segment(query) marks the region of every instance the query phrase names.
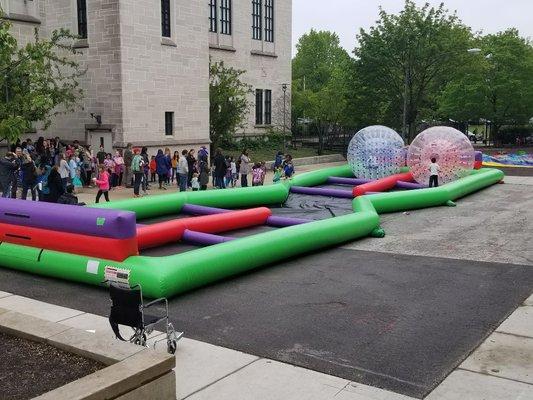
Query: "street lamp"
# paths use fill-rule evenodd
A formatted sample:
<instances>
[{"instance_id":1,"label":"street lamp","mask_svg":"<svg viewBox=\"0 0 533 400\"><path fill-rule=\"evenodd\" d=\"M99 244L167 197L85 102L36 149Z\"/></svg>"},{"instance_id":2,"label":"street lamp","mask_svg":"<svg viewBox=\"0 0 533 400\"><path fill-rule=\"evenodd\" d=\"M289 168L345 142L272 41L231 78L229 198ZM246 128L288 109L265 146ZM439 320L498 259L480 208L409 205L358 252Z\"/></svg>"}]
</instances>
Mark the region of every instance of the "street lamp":
<instances>
[{"instance_id":1,"label":"street lamp","mask_svg":"<svg viewBox=\"0 0 533 400\"><path fill-rule=\"evenodd\" d=\"M283 145L283 152L285 155L286 147L285 143L286 129L286 94L288 86L288 84L284 83L282 84L283 98L283 141L282 139Z\"/></svg>"}]
</instances>

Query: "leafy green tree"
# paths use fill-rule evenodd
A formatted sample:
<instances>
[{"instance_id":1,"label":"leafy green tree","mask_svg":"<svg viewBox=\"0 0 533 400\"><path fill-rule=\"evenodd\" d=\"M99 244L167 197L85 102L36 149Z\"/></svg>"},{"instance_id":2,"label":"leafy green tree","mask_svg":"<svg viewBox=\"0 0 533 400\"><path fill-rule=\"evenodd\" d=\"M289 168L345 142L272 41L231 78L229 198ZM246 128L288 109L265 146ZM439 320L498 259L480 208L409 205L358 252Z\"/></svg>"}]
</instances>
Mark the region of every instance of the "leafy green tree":
<instances>
[{"instance_id":1,"label":"leafy green tree","mask_svg":"<svg viewBox=\"0 0 533 400\"><path fill-rule=\"evenodd\" d=\"M54 116L74 111L78 105L82 92L77 79L85 73L72 57L76 52L72 45L77 38L64 29L53 31L49 39L41 39L35 32L35 41L19 47L17 41L10 31L11 25L7 20L0 18L0 89L0 140L16 141L20 136L32 128L33 124L39 122L45 130L52 122Z\"/></svg>"},{"instance_id":2,"label":"leafy green tree","mask_svg":"<svg viewBox=\"0 0 533 400\"><path fill-rule=\"evenodd\" d=\"M414 135L417 124L421 119L433 117L435 113L437 96L445 85L454 75L467 57L472 35L469 28L462 24L455 14L451 14L445 9L443 4L435 8L427 4L420 8L411 0L406 0L404 8L399 14L389 14L380 8L380 17L375 26L366 31L362 28L358 36L358 46L354 52L356 58L353 78L352 82L357 83L350 104L353 113L358 113L362 121L368 123L381 123L398 128L406 126L404 135L408 142Z\"/></svg>"},{"instance_id":3,"label":"leafy green tree","mask_svg":"<svg viewBox=\"0 0 533 400\"><path fill-rule=\"evenodd\" d=\"M505 125L525 125L533 115L533 47L529 41L519 36L518 30L512 29L503 32L479 37L476 44L479 49L478 54L471 54L470 62L466 68L446 85L445 89L439 98L439 113L461 121L478 120L482 118L491 120L493 138L497 140L500 128Z\"/></svg>"},{"instance_id":4,"label":"leafy green tree","mask_svg":"<svg viewBox=\"0 0 533 400\"><path fill-rule=\"evenodd\" d=\"M210 63L210 137L214 147L218 147L232 141L232 134L239 128L243 127L251 104L248 98L252 91L252 86L241 81L241 77L246 71L235 69L231 67L226 67L222 61Z\"/></svg>"},{"instance_id":5,"label":"leafy green tree","mask_svg":"<svg viewBox=\"0 0 533 400\"><path fill-rule=\"evenodd\" d=\"M319 141L318 153L322 154L324 146L324 138L327 133L336 129L347 122L348 114L346 108L349 88L350 69L352 61L347 53L340 45L338 36L334 33L327 31L312 31L302 36L296 46L297 52L292 65L293 78L292 91L292 120L300 118L310 120L317 130Z\"/></svg>"}]
</instances>

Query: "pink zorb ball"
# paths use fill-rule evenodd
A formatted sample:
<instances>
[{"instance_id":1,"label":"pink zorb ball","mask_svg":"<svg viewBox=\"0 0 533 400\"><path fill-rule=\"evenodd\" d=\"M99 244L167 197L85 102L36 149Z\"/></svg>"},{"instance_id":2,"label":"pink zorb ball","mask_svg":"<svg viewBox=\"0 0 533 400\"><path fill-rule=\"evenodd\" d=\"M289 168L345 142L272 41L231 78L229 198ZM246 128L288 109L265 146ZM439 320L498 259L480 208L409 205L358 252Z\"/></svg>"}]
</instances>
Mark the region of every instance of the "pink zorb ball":
<instances>
[{"instance_id":1,"label":"pink zorb ball","mask_svg":"<svg viewBox=\"0 0 533 400\"><path fill-rule=\"evenodd\" d=\"M454 128L442 126L437 126L425 130L418 135L411 144L408 151L407 159L407 163L416 181L422 184L428 184L430 175L429 165L434 157L439 167L439 184L445 184L468 175L474 166L475 152L473 147L466 135Z\"/></svg>"}]
</instances>

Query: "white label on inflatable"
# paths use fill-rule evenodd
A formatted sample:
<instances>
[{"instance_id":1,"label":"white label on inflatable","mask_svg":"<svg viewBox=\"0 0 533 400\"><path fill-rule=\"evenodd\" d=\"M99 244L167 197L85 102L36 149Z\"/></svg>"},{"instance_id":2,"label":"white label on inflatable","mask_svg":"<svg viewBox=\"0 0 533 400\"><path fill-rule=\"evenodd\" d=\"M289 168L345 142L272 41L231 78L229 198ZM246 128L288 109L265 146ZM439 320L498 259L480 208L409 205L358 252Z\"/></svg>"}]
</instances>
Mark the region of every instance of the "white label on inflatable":
<instances>
[{"instance_id":1,"label":"white label on inflatable","mask_svg":"<svg viewBox=\"0 0 533 400\"><path fill-rule=\"evenodd\" d=\"M88 260L87 263L86 272L92 274L96 274L98 273L99 261L93 260Z\"/></svg>"},{"instance_id":2,"label":"white label on inflatable","mask_svg":"<svg viewBox=\"0 0 533 400\"><path fill-rule=\"evenodd\" d=\"M116 284L121 287L129 288L130 287L129 283L129 279L130 271L126 269L117 268L112 266L105 266L104 275L106 280L112 283Z\"/></svg>"}]
</instances>

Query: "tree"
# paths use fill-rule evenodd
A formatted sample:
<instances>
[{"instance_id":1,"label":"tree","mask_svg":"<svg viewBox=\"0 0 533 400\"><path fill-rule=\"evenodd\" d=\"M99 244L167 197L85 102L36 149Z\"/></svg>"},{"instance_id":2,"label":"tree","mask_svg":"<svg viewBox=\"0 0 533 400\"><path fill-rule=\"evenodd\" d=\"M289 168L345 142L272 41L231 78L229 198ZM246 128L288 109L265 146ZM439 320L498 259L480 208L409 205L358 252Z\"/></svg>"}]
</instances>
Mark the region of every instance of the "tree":
<instances>
[{"instance_id":1,"label":"tree","mask_svg":"<svg viewBox=\"0 0 533 400\"><path fill-rule=\"evenodd\" d=\"M17 41L10 32L11 24L0 15L0 87L3 93L0 97L0 140L16 141L20 136L32 128L33 123L40 122L45 130L52 122L54 116L74 111L83 93L77 79L85 73L71 56L77 53L73 47L73 42L76 37L70 34L68 30L61 29L52 32L50 39L41 39L35 31L35 41L19 48Z\"/></svg>"},{"instance_id":2,"label":"tree","mask_svg":"<svg viewBox=\"0 0 533 400\"><path fill-rule=\"evenodd\" d=\"M347 94L349 90L349 71L352 61L347 53L340 45L338 36L333 32L312 30L307 34L303 35L299 40L297 46L297 54L293 60L292 109L293 119L310 119L317 130L319 141L318 153L322 154L325 134L337 128L346 121L348 114L346 108Z\"/></svg>"},{"instance_id":3,"label":"tree","mask_svg":"<svg viewBox=\"0 0 533 400\"><path fill-rule=\"evenodd\" d=\"M439 113L461 121L485 119L490 120L494 139L498 139L498 132L503 125L526 125L533 115L533 47L529 41L520 37L518 31L513 28L504 32L478 37L476 43L479 53L471 55L471 61L466 68L446 85L445 89L439 98Z\"/></svg>"},{"instance_id":4,"label":"tree","mask_svg":"<svg viewBox=\"0 0 533 400\"><path fill-rule=\"evenodd\" d=\"M468 55L468 51L472 35L469 28L462 24L456 15L448 12L442 3L438 8L430 7L428 3L419 9L412 0L406 0L404 8L398 15L389 14L380 8L380 17L376 24L367 31L361 29L358 38L359 45L354 52L356 58L353 79L358 85L349 104L353 113L359 113L364 121L370 123L380 123L399 128L405 126L404 135L408 142L413 136L417 123L423 118L431 118L435 113L437 96L449 79L457 73L457 69Z\"/></svg>"},{"instance_id":5,"label":"tree","mask_svg":"<svg viewBox=\"0 0 533 400\"><path fill-rule=\"evenodd\" d=\"M232 134L239 128L243 127L251 104L248 99L249 96L252 92L252 87L240 80L245 71L235 69L231 67L226 67L222 61L210 63L210 138L215 148L221 145L232 141Z\"/></svg>"}]
</instances>

